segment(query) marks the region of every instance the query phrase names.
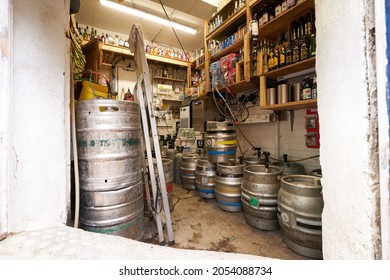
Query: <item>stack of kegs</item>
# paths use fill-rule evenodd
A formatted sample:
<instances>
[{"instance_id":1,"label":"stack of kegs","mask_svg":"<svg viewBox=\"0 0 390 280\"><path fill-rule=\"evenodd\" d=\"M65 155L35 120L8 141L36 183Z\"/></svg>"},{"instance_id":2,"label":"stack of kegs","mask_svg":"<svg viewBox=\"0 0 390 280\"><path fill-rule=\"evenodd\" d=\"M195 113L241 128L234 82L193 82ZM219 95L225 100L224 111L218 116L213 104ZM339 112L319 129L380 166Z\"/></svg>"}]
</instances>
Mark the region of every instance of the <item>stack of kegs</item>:
<instances>
[{"instance_id":1,"label":"stack of kegs","mask_svg":"<svg viewBox=\"0 0 390 280\"><path fill-rule=\"evenodd\" d=\"M76 117L77 139L80 181L80 218L81 228L88 231L122 236L142 241L144 229L143 216L144 203L143 198L142 165L140 110L139 105L133 102L105 99L79 100L76 105Z\"/></svg>"},{"instance_id":2,"label":"stack of kegs","mask_svg":"<svg viewBox=\"0 0 390 280\"><path fill-rule=\"evenodd\" d=\"M218 206L222 209L226 211L233 212L237 212L242 211L241 194L241 185L243 177L243 170L246 164L242 164L236 161L231 162L233 163L217 163L217 171L215 179L215 192Z\"/></svg>"}]
</instances>

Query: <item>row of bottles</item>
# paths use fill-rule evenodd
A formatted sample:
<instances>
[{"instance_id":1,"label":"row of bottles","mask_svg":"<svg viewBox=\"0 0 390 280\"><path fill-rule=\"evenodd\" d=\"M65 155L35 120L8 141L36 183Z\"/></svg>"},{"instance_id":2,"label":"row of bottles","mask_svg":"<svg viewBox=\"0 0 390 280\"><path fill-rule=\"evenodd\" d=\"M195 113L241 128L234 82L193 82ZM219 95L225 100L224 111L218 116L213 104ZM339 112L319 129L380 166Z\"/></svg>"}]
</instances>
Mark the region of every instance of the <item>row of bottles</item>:
<instances>
[{"instance_id":1,"label":"row of bottles","mask_svg":"<svg viewBox=\"0 0 390 280\"><path fill-rule=\"evenodd\" d=\"M116 46L129 47L129 46L128 42L118 35L112 36L108 33L106 33L102 32L100 36L99 34L98 36L97 29L93 27L89 28L89 26L85 26L84 28L78 27L78 31L83 40L89 41L90 40L97 39L102 43L111 44Z\"/></svg>"},{"instance_id":2,"label":"row of bottles","mask_svg":"<svg viewBox=\"0 0 390 280\"><path fill-rule=\"evenodd\" d=\"M314 23L314 13L310 12L306 18L292 23L292 27L290 35L290 41L288 34L284 33L275 41L267 39L260 40L256 37L252 36L251 41L251 57L253 68L252 76L260 75L304 60L316 56L316 37L313 25Z\"/></svg>"},{"instance_id":3,"label":"row of bottles","mask_svg":"<svg viewBox=\"0 0 390 280\"><path fill-rule=\"evenodd\" d=\"M236 0L234 2L234 6L231 7L230 12L227 13L227 17L225 18L224 19L221 15L217 15L214 19L215 20L210 21L209 26L209 31L210 33L221 25L229 18L232 16L243 7L246 5L246 1L244 0ZM229 2L233 2L234 1L227 1ZM222 5L225 6L226 4Z\"/></svg>"},{"instance_id":4,"label":"row of bottles","mask_svg":"<svg viewBox=\"0 0 390 280\"><path fill-rule=\"evenodd\" d=\"M279 16L283 13L289 9L294 7L296 5L303 1L301 0L277 0L267 4L266 4L259 9L254 11L254 19L259 27L266 24L270 21Z\"/></svg>"},{"instance_id":5,"label":"row of bottles","mask_svg":"<svg viewBox=\"0 0 390 280\"><path fill-rule=\"evenodd\" d=\"M188 60L188 53L186 53L182 50L176 50L173 48L157 46L154 42L153 44L147 44L145 48L146 53L169 58L174 59L186 61Z\"/></svg>"},{"instance_id":6,"label":"row of bottles","mask_svg":"<svg viewBox=\"0 0 390 280\"><path fill-rule=\"evenodd\" d=\"M108 33L102 32L100 36L99 36L96 28L87 26L83 28L79 27L77 22L76 25L79 33L79 37L83 40L90 41L88 40L98 39L100 43L110 44L115 46L119 46L128 48L129 44L127 40L122 39L122 37L118 35L112 36ZM166 57L179 60L188 61L189 53L182 50L176 50L172 48L166 47L157 46L154 42L153 44L150 43L146 45L145 50L146 52L154 55Z\"/></svg>"}]
</instances>

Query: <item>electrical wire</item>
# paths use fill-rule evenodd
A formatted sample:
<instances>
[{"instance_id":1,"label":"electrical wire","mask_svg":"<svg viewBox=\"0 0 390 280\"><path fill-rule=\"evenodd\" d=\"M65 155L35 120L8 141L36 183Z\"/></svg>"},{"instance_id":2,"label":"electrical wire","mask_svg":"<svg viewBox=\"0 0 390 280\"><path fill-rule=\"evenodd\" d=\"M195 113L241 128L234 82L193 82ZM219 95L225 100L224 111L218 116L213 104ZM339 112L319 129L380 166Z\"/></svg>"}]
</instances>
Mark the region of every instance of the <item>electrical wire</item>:
<instances>
[{"instance_id":1,"label":"electrical wire","mask_svg":"<svg viewBox=\"0 0 390 280\"><path fill-rule=\"evenodd\" d=\"M242 131L238 125L236 126L238 130L244 138L250 145L251 146L253 147L251 148L255 148L255 147L248 139Z\"/></svg>"},{"instance_id":2,"label":"electrical wire","mask_svg":"<svg viewBox=\"0 0 390 280\"><path fill-rule=\"evenodd\" d=\"M186 54L186 53L182 44L174 28L172 26L172 29L179 44L180 44L181 48L182 49L184 54ZM164 5L161 0L159 0L159 1L166 16L169 22L170 21L171 21L165 9ZM189 57L186 55L187 62L189 62Z\"/></svg>"},{"instance_id":3,"label":"electrical wire","mask_svg":"<svg viewBox=\"0 0 390 280\"><path fill-rule=\"evenodd\" d=\"M288 162L298 162L307 160L312 159L319 158L320 156L318 155L314 155L316 156L313 156L301 159L295 160L288 160ZM270 159L280 162L284 162L284 160L277 159L270 157L269 157Z\"/></svg>"}]
</instances>

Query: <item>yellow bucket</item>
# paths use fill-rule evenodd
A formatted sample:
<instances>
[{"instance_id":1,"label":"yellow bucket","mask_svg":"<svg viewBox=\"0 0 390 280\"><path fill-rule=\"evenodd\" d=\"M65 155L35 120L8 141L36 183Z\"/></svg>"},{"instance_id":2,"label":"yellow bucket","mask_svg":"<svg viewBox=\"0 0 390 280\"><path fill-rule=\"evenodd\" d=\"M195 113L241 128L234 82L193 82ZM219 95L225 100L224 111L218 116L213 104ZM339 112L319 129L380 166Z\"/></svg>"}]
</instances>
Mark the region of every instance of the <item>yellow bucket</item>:
<instances>
[{"instance_id":1,"label":"yellow bucket","mask_svg":"<svg viewBox=\"0 0 390 280\"><path fill-rule=\"evenodd\" d=\"M96 98L92 90L90 81L83 81L82 85L83 85L79 100L87 100L97 98L103 98L108 99L108 87L99 84L92 81L92 85L96 95ZM116 97L112 95L111 94L111 99L115 99Z\"/></svg>"}]
</instances>

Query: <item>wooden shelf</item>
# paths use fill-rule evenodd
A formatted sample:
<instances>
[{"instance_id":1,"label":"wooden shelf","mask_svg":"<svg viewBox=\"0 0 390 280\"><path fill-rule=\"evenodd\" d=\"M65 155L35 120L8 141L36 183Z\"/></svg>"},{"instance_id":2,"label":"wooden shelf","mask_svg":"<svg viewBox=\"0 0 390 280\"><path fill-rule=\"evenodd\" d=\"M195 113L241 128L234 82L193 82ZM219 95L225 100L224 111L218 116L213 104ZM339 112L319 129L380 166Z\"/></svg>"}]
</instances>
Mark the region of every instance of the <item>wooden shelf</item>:
<instances>
[{"instance_id":1,"label":"wooden shelf","mask_svg":"<svg viewBox=\"0 0 390 280\"><path fill-rule=\"evenodd\" d=\"M163 80L176 82L185 83L185 80L180 79L176 79L164 77L159 76L155 76L153 77L154 79Z\"/></svg>"},{"instance_id":2,"label":"wooden shelf","mask_svg":"<svg viewBox=\"0 0 390 280\"><path fill-rule=\"evenodd\" d=\"M180 102L180 104L183 100L176 99L164 98L160 100L164 101L162 102Z\"/></svg>"},{"instance_id":3,"label":"wooden shelf","mask_svg":"<svg viewBox=\"0 0 390 280\"><path fill-rule=\"evenodd\" d=\"M242 8L233 15L223 22L220 26L209 33L206 37L206 41L208 41L218 36L219 35L231 35L238 30L238 26L242 23L235 25L237 24L232 24L241 18L243 18L242 24L243 23L247 22L246 21L245 15L246 17L246 6L243 6Z\"/></svg>"},{"instance_id":4,"label":"wooden shelf","mask_svg":"<svg viewBox=\"0 0 390 280\"><path fill-rule=\"evenodd\" d=\"M210 57L210 61L212 62L216 61L225 56L231 53L239 51L242 46L243 46L244 42L244 37L243 37L232 45L227 48L226 48L214 55Z\"/></svg>"},{"instance_id":5,"label":"wooden shelf","mask_svg":"<svg viewBox=\"0 0 390 280\"><path fill-rule=\"evenodd\" d=\"M228 88L232 94L240 93L242 92L253 91L258 90L258 86L255 83L251 82L244 81L240 81L240 82L235 83L227 87L222 87L218 88L218 91L222 93L226 93L227 91ZM214 91L211 88L210 92Z\"/></svg>"},{"instance_id":6,"label":"wooden shelf","mask_svg":"<svg viewBox=\"0 0 390 280\"><path fill-rule=\"evenodd\" d=\"M315 67L316 61L315 57L314 57L307 59L278 69L271 71L268 72L262 75L268 78L275 79L282 77L282 76L297 72L308 69L314 67Z\"/></svg>"},{"instance_id":7,"label":"wooden shelf","mask_svg":"<svg viewBox=\"0 0 390 280\"><path fill-rule=\"evenodd\" d=\"M309 99L307 100L303 100L294 102L290 102L281 104L277 104L264 106L260 106L260 109L273 110L277 111L292 110L305 109L309 108L313 108L317 107L317 99Z\"/></svg>"},{"instance_id":8,"label":"wooden shelf","mask_svg":"<svg viewBox=\"0 0 390 280\"><path fill-rule=\"evenodd\" d=\"M262 38L269 37L272 35L279 35L280 32L287 32L287 25L298 17L302 16L305 12L309 11L315 7L314 0L305 0L297 4L280 15L267 23L259 27L259 36Z\"/></svg>"},{"instance_id":9,"label":"wooden shelf","mask_svg":"<svg viewBox=\"0 0 390 280\"><path fill-rule=\"evenodd\" d=\"M200 64L196 67L194 68L197 70L201 70L205 68L205 62L204 62Z\"/></svg>"},{"instance_id":10,"label":"wooden shelf","mask_svg":"<svg viewBox=\"0 0 390 280\"><path fill-rule=\"evenodd\" d=\"M146 58L153 61L166 63L175 65L187 67L189 63L185 61L173 59L165 57L158 56L147 53L145 53ZM134 55L129 49L124 47L111 45L99 43L101 44L101 49L104 51L108 51L113 52L117 54L127 55L128 56L134 56Z\"/></svg>"},{"instance_id":11,"label":"wooden shelf","mask_svg":"<svg viewBox=\"0 0 390 280\"><path fill-rule=\"evenodd\" d=\"M110 63L104 63L104 61L101 65L102 68L110 68L111 69L112 68L112 64Z\"/></svg>"}]
</instances>

